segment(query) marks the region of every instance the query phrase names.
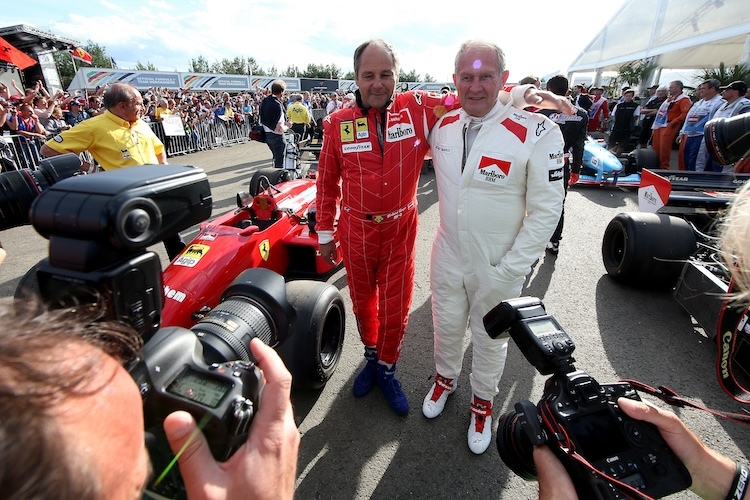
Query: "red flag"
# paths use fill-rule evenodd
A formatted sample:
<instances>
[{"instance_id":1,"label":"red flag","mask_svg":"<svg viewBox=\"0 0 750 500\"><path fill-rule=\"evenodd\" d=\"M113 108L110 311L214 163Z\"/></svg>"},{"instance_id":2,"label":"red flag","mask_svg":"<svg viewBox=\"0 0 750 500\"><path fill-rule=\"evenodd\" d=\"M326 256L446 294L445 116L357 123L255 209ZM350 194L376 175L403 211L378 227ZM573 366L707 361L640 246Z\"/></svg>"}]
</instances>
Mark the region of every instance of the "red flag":
<instances>
[{"instance_id":1,"label":"red flag","mask_svg":"<svg viewBox=\"0 0 750 500\"><path fill-rule=\"evenodd\" d=\"M25 53L15 47L0 36L0 59L10 63L23 70L37 64L37 61Z\"/></svg>"},{"instance_id":2,"label":"red flag","mask_svg":"<svg viewBox=\"0 0 750 500\"><path fill-rule=\"evenodd\" d=\"M78 47L74 48L76 49L71 50L71 54L73 58L83 61L90 64L94 61L92 55L83 49Z\"/></svg>"}]
</instances>

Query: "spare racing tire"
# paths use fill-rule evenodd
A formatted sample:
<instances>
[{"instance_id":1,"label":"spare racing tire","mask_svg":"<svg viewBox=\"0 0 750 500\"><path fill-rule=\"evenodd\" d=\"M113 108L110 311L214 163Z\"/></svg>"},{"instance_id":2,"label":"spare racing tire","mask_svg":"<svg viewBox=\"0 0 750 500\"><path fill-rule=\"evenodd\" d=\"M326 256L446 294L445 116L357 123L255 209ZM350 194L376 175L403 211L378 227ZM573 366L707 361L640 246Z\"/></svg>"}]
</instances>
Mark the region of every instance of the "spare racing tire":
<instances>
[{"instance_id":1,"label":"spare racing tire","mask_svg":"<svg viewBox=\"0 0 750 500\"><path fill-rule=\"evenodd\" d=\"M256 171L251 178L249 186L249 194L254 197L262 191L264 190L265 184L261 187L261 179L265 177L272 186L291 179L288 171L282 168L266 167Z\"/></svg>"},{"instance_id":2,"label":"spare racing tire","mask_svg":"<svg viewBox=\"0 0 750 500\"><path fill-rule=\"evenodd\" d=\"M674 287L688 258L696 251L696 236L691 226L682 218L661 214L632 212L618 214L609 224L605 231L602 244L602 256L606 271L616 281L627 285L656 290L664 290Z\"/></svg>"},{"instance_id":3,"label":"spare racing tire","mask_svg":"<svg viewBox=\"0 0 750 500\"><path fill-rule=\"evenodd\" d=\"M297 313L297 321L295 330L276 350L284 361L293 378L294 389L319 389L325 385L335 371L342 353L345 333L345 310L344 303L338 288L328 283L309 280L288 281L286 289L287 299Z\"/></svg>"},{"instance_id":4,"label":"spare racing tire","mask_svg":"<svg viewBox=\"0 0 750 500\"><path fill-rule=\"evenodd\" d=\"M660 165L658 153L652 149L642 148L634 150L631 154L632 154L634 158L636 167L638 172L645 168L650 170L659 169Z\"/></svg>"}]
</instances>

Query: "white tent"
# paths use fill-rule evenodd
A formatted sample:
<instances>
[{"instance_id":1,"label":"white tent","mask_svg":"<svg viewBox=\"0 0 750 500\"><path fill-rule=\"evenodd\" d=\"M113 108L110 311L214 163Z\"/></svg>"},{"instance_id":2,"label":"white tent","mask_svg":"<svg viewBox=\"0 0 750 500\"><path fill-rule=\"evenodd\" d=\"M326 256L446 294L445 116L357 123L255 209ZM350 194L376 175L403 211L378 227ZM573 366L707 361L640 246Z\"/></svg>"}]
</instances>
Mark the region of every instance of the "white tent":
<instances>
[{"instance_id":1,"label":"white tent","mask_svg":"<svg viewBox=\"0 0 750 500\"><path fill-rule=\"evenodd\" d=\"M568 69L569 74L584 72L596 72L598 77L602 71L613 71L626 62L645 60L657 64L659 69L690 69L717 68L722 61L727 67L742 62L750 62L750 2L746 0L628 0L572 63Z\"/></svg>"}]
</instances>

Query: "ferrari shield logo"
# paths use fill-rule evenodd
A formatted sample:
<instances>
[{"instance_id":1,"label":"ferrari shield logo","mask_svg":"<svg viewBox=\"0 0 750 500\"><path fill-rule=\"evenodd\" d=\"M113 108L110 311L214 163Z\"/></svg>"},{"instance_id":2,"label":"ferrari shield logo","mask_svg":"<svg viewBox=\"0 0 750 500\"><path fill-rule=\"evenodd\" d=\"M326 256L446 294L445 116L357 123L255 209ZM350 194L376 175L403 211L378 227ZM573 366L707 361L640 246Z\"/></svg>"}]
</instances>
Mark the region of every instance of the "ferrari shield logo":
<instances>
[{"instance_id":1,"label":"ferrari shield logo","mask_svg":"<svg viewBox=\"0 0 750 500\"><path fill-rule=\"evenodd\" d=\"M340 134L342 143L350 142L354 141L354 121L344 121L340 123Z\"/></svg>"},{"instance_id":2,"label":"ferrari shield logo","mask_svg":"<svg viewBox=\"0 0 750 500\"><path fill-rule=\"evenodd\" d=\"M259 245L259 251L261 256L264 261L267 261L269 256L270 250L270 243L268 239L264 239Z\"/></svg>"},{"instance_id":3,"label":"ferrari shield logo","mask_svg":"<svg viewBox=\"0 0 750 500\"><path fill-rule=\"evenodd\" d=\"M372 217L373 222L377 224L382 223L384 219L384 216L380 215L379 215Z\"/></svg>"}]
</instances>

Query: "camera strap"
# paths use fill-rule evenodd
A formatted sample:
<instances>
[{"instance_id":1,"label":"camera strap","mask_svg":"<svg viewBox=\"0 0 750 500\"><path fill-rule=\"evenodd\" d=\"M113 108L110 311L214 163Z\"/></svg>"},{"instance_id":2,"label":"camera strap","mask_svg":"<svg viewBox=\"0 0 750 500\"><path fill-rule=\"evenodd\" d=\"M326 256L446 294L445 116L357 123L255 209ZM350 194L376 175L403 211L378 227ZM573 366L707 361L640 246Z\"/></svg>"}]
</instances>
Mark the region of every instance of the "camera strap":
<instances>
[{"instance_id":1,"label":"camera strap","mask_svg":"<svg viewBox=\"0 0 750 500\"><path fill-rule=\"evenodd\" d=\"M720 313L718 331L716 337L718 355L717 356L716 369L718 380L723 390L734 399L745 404L750 404L750 306L732 300L731 296L735 280L731 280L728 292Z\"/></svg>"},{"instance_id":2,"label":"camera strap","mask_svg":"<svg viewBox=\"0 0 750 500\"><path fill-rule=\"evenodd\" d=\"M726 412L712 409L691 401L681 396L673 390L665 386L660 386L656 388L635 380L629 379L623 379L622 382L626 382L641 392L649 394L673 406L681 408L689 407L705 411L719 417L742 424L750 425L750 413L742 413Z\"/></svg>"}]
</instances>

